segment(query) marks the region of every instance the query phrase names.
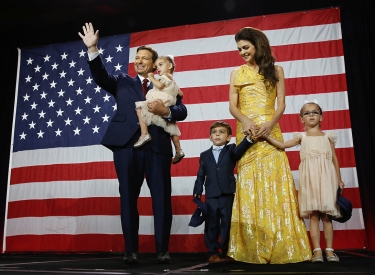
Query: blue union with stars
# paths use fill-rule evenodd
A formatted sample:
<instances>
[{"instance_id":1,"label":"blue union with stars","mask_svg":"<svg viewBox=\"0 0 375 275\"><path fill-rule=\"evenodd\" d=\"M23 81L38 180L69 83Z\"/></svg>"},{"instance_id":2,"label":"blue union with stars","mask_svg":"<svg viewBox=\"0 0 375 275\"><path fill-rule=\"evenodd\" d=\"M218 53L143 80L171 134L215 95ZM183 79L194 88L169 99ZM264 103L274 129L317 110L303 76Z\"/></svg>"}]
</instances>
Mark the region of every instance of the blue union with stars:
<instances>
[{"instance_id":1,"label":"blue union with stars","mask_svg":"<svg viewBox=\"0 0 375 275\"><path fill-rule=\"evenodd\" d=\"M13 152L28 150L61 147L83 146L99 144L109 124L111 118L116 111L116 103L114 98L93 81L87 62L87 49L82 41L72 42L19 50L19 62L16 98L15 122L13 136ZM102 59L109 73L114 74L127 73L129 58L129 52L130 34L100 38L98 48Z\"/></svg>"}]
</instances>

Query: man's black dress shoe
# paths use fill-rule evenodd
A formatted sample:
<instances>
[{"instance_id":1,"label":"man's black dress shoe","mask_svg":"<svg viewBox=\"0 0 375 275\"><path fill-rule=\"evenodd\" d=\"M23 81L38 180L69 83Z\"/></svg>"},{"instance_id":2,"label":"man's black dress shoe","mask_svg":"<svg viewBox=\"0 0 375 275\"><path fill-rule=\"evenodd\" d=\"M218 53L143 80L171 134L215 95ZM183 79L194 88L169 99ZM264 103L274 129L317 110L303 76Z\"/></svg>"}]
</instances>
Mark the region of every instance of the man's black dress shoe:
<instances>
[{"instance_id":1,"label":"man's black dress shoe","mask_svg":"<svg viewBox=\"0 0 375 275\"><path fill-rule=\"evenodd\" d=\"M138 257L137 252L126 252L124 256L123 261L128 264L137 264L138 262Z\"/></svg>"},{"instance_id":2,"label":"man's black dress shoe","mask_svg":"<svg viewBox=\"0 0 375 275\"><path fill-rule=\"evenodd\" d=\"M168 252L164 252L166 253L157 253L157 258L156 263L161 264L167 264L171 263L171 258Z\"/></svg>"}]
</instances>

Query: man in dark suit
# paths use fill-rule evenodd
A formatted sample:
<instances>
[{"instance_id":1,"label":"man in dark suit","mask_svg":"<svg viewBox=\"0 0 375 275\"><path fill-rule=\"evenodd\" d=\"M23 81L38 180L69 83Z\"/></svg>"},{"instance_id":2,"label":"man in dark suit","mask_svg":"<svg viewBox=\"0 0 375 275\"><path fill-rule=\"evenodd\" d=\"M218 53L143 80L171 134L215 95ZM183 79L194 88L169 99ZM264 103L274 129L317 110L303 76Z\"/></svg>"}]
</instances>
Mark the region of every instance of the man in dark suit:
<instances>
[{"instance_id":1,"label":"man in dark suit","mask_svg":"<svg viewBox=\"0 0 375 275\"><path fill-rule=\"evenodd\" d=\"M203 192L203 184L205 187L205 201L208 211L205 222L204 236L209 256L208 262L215 263L221 261L219 250L220 248L225 261L232 261L233 259L226 255L228 250L230 227L233 201L236 188L236 180L234 174L234 169L237 162L247 150L254 142L251 138L245 137L239 145L231 144L227 145L231 139L232 131L231 126L227 123L223 121L217 121L210 126L210 139L213 143L213 146L200 154L200 166L198 171L193 193L195 197L199 198ZM221 242L218 241L220 235Z\"/></svg>"},{"instance_id":2,"label":"man in dark suit","mask_svg":"<svg viewBox=\"0 0 375 275\"><path fill-rule=\"evenodd\" d=\"M153 125L149 125L149 131L153 139L140 148L133 148L140 135L140 130L134 102L146 100L142 88L142 81L148 77L148 73L153 72L155 68L154 64L159 54L149 46L142 46L137 49L134 65L137 76L133 78L126 74L114 75L109 75L99 56L97 45L99 37L99 30L95 32L91 23L86 23L83 27L83 34L79 34L88 49L89 59L88 63L94 80L97 84L115 97L117 105L117 110L101 142L105 146L113 151L115 168L119 182L119 186L121 209L121 221L125 244L125 255L123 260L129 264L138 263L138 245L139 215L137 207L137 202L142 184L145 176L151 194L154 217L154 226L156 249L156 263L167 263L171 261L168 250L172 220L171 197L171 174L170 174L172 154L170 135L160 127ZM186 107L181 103L181 98L177 98L177 104L168 108L159 100L149 105L149 111L171 121L180 121L185 119L187 115Z\"/></svg>"}]
</instances>

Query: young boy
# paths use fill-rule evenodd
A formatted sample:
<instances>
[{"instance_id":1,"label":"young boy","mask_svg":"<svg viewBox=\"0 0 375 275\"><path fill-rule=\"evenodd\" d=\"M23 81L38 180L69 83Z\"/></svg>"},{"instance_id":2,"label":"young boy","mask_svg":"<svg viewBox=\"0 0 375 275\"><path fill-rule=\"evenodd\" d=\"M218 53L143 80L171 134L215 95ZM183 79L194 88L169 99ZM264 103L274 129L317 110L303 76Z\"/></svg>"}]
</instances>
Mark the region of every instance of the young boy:
<instances>
[{"instance_id":1,"label":"young boy","mask_svg":"<svg viewBox=\"0 0 375 275\"><path fill-rule=\"evenodd\" d=\"M210 128L210 139L213 143L213 146L200 154L200 166L197 175L193 192L194 196L200 198L203 191L203 185L205 185L205 202L208 209L208 213L205 222L204 236L206 246L209 251L208 263L215 263L221 261L219 250L220 248L225 261L234 260L227 256L232 208L236 186L236 180L234 174L234 169L237 162L247 150L255 141L247 137L237 146L234 144L227 145L231 139L232 131L231 126L227 123L223 121L217 121L212 124ZM216 151L218 156L216 161ZM219 244L219 235L221 241Z\"/></svg>"}]
</instances>

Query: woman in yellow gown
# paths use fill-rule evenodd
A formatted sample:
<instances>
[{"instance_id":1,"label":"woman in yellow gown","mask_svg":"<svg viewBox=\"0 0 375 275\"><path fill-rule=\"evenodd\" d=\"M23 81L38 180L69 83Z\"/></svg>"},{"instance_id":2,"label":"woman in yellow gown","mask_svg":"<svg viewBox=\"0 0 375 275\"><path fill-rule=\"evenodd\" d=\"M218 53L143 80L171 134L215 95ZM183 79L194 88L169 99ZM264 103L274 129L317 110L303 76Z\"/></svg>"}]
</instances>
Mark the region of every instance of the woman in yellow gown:
<instances>
[{"instance_id":1,"label":"woman in yellow gown","mask_svg":"<svg viewBox=\"0 0 375 275\"><path fill-rule=\"evenodd\" d=\"M254 28L246 27L237 32L235 36L240 56L247 62L231 73L229 101L231 114L237 119L236 141L241 141L245 135L251 135L258 140L245 154L238 163L237 176L237 187L233 206L228 255L238 261L260 264L269 263L277 264L309 261L312 256L309 240L304 221L299 215L296 191L286 152L277 148L261 138L270 135L274 138L283 141L283 137L278 122L285 109L285 88L283 67L276 65L268 39L262 31ZM275 102L277 98L277 107L275 111Z\"/></svg>"}]
</instances>

